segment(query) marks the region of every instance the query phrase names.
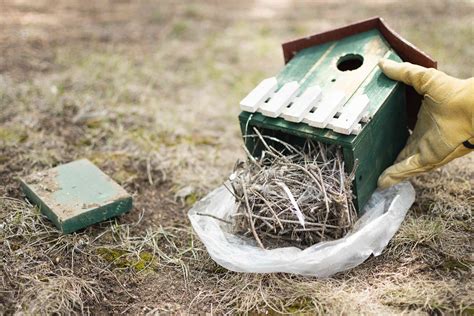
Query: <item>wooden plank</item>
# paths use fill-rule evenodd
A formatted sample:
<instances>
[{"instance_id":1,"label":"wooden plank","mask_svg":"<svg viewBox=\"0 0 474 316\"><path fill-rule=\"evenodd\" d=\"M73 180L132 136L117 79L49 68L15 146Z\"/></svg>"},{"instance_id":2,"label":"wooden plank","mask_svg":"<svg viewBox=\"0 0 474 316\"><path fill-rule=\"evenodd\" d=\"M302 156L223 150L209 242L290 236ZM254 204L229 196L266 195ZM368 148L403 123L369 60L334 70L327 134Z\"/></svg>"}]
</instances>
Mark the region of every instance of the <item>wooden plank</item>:
<instances>
[{"instance_id":1,"label":"wooden plank","mask_svg":"<svg viewBox=\"0 0 474 316\"><path fill-rule=\"evenodd\" d=\"M361 33L338 41L328 54L324 55L324 59L314 70L314 75L308 78L304 83L303 88L314 85L319 85L324 92L328 89L340 90L344 92L346 97L344 104L351 97L374 68L378 68L377 63L386 53L390 49L377 30L372 30L367 32ZM342 71L337 68L338 63L342 58L352 54L357 54L363 57L362 65L357 69L346 71Z\"/></svg>"},{"instance_id":2,"label":"wooden plank","mask_svg":"<svg viewBox=\"0 0 474 316\"><path fill-rule=\"evenodd\" d=\"M393 87L388 83L391 79L384 75L379 67L375 67L356 91L353 96L365 94L368 96L371 101L368 111L370 113L370 117L373 117L379 108L383 104L385 99L389 97L391 90L392 92ZM397 56L390 49L383 57L399 62L402 60Z\"/></svg>"},{"instance_id":3,"label":"wooden plank","mask_svg":"<svg viewBox=\"0 0 474 316\"><path fill-rule=\"evenodd\" d=\"M285 107L282 112L281 116L285 119L289 121L298 123L302 121L304 117L308 114L311 109L316 106L316 105L321 98L321 88L318 86L312 86L305 91L301 96L297 97L293 103L289 107Z\"/></svg>"},{"instance_id":4,"label":"wooden plank","mask_svg":"<svg viewBox=\"0 0 474 316\"><path fill-rule=\"evenodd\" d=\"M342 27L308 36L287 42L282 44L282 47L284 55L285 63L288 63L300 50L317 45L321 45L328 42L337 41L356 34L380 27L379 25L383 23L381 18L377 17L376 17L356 22Z\"/></svg>"},{"instance_id":5,"label":"wooden plank","mask_svg":"<svg viewBox=\"0 0 474 316\"><path fill-rule=\"evenodd\" d=\"M342 111L342 113L339 118L332 122L331 129L336 132L341 133L347 135L351 134L355 127L367 110L370 102L367 95L361 95L352 98L347 104Z\"/></svg>"},{"instance_id":6,"label":"wooden plank","mask_svg":"<svg viewBox=\"0 0 474 316\"><path fill-rule=\"evenodd\" d=\"M351 134L356 135L358 135L362 130L362 126L361 124L357 124L355 128L353 130Z\"/></svg>"},{"instance_id":7,"label":"wooden plank","mask_svg":"<svg viewBox=\"0 0 474 316\"><path fill-rule=\"evenodd\" d=\"M308 113L302 121L306 123L311 126L321 128L325 128L332 119L339 109L343 105L343 101L345 97L344 93L337 91L330 91L322 94L322 98L318 105L317 109L312 113Z\"/></svg>"},{"instance_id":8,"label":"wooden plank","mask_svg":"<svg viewBox=\"0 0 474 316\"><path fill-rule=\"evenodd\" d=\"M273 95L277 88L278 84L276 77L272 77L263 80L243 99L240 102L240 106L241 110L254 113L267 99Z\"/></svg>"},{"instance_id":9,"label":"wooden plank","mask_svg":"<svg viewBox=\"0 0 474 316\"><path fill-rule=\"evenodd\" d=\"M294 81L298 81L301 85L305 80L307 76L308 78L308 73L313 69L314 65L318 64L330 46L335 45L332 43L328 43L322 45L310 47L306 49L299 51L295 57L283 68L277 76L277 80L280 87L289 82Z\"/></svg>"},{"instance_id":10,"label":"wooden plank","mask_svg":"<svg viewBox=\"0 0 474 316\"><path fill-rule=\"evenodd\" d=\"M358 123L354 128L351 133L351 135L359 135L362 130L362 124ZM331 129L335 126L333 125L336 124L337 118L333 118L328 124L326 127L326 128Z\"/></svg>"},{"instance_id":11,"label":"wooden plank","mask_svg":"<svg viewBox=\"0 0 474 316\"><path fill-rule=\"evenodd\" d=\"M289 103L293 101L293 100L296 95L300 85L295 81L287 83L279 90L278 90L268 102L264 103L259 107L258 111L262 113L267 116L274 118L278 117L281 113L284 107L286 107Z\"/></svg>"}]
</instances>

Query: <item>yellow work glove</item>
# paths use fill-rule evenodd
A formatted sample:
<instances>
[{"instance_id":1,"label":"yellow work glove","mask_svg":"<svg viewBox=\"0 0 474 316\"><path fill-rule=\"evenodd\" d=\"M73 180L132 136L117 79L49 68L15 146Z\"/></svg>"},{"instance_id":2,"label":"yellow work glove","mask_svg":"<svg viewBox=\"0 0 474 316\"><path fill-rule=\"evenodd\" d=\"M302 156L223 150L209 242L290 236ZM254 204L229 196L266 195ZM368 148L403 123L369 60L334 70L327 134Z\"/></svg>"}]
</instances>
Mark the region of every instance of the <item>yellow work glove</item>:
<instances>
[{"instance_id":1,"label":"yellow work glove","mask_svg":"<svg viewBox=\"0 0 474 316\"><path fill-rule=\"evenodd\" d=\"M398 156L395 164L385 170L378 179L378 187L386 188L412 176L434 169L470 152L474 149L474 78L463 80L451 77L442 72L432 68L426 68L409 63L399 63L384 59L379 62L379 66L386 76L394 80L401 81L408 85L413 86L418 93L424 96L414 131L410 136L405 147Z\"/></svg>"}]
</instances>

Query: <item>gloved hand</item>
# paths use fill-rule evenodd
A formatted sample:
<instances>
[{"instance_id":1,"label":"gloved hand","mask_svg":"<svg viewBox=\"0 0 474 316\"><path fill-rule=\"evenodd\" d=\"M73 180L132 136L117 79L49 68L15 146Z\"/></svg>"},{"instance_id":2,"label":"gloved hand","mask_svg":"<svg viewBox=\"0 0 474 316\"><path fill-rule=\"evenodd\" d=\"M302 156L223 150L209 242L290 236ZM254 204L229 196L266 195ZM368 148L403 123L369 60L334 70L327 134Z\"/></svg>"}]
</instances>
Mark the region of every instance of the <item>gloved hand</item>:
<instances>
[{"instance_id":1,"label":"gloved hand","mask_svg":"<svg viewBox=\"0 0 474 316\"><path fill-rule=\"evenodd\" d=\"M463 80L454 78L435 69L423 67L409 63L399 63L384 59L379 62L379 66L388 77L414 87L416 91L424 97L418 116L417 122L413 132L410 136L405 147L398 156L395 164L385 170L378 179L378 187L386 188L412 176L437 168L452 160L468 153L474 149L474 78Z\"/></svg>"}]
</instances>

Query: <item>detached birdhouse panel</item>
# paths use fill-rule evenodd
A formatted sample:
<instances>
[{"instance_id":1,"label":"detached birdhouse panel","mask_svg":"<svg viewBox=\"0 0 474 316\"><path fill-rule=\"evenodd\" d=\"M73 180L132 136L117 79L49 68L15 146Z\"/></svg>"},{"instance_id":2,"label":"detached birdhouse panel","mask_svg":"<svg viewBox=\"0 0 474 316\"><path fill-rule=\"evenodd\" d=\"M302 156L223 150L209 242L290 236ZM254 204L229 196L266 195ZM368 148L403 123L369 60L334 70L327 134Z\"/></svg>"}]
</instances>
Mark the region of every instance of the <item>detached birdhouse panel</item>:
<instances>
[{"instance_id":1,"label":"detached birdhouse panel","mask_svg":"<svg viewBox=\"0 0 474 316\"><path fill-rule=\"evenodd\" d=\"M21 180L21 186L28 199L38 206L41 211L64 233L70 233L126 212L132 208L132 197L120 186L87 159L81 159L44 171L35 173Z\"/></svg>"}]
</instances>

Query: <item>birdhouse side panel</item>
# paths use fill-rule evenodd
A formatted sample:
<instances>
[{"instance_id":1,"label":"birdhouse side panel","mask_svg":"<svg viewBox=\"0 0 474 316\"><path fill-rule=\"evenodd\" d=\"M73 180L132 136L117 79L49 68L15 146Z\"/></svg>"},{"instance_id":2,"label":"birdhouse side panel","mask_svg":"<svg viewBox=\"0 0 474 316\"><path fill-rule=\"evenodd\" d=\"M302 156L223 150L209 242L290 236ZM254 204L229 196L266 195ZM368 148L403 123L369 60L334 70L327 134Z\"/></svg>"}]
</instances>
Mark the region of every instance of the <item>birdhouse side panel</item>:
<instances>
[{"instance_id":1,"label":"birdhouse side panel","mask_svg":"<svg viewBox=\"0 0 474 316\"><path fill-rule=\"evenodd\" d=\"M356 143L351 152L348 147L344 152L344 159L348 173L352 170L356 161L358 161L353 186L353 191L355 196L354 202L357 208L361 212L363 207L377 187L377 180L381 173L394 162L398 154L404 146L408 137L407 118L405 104L405 85L397 82L395 90L393 89L370 122L358 136Z\"/></svg>"}]
</instances>

